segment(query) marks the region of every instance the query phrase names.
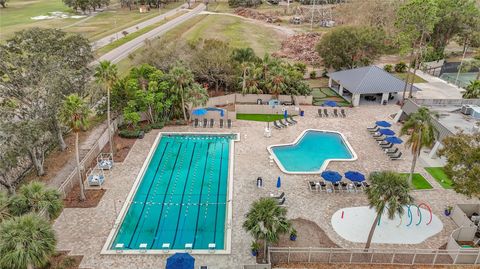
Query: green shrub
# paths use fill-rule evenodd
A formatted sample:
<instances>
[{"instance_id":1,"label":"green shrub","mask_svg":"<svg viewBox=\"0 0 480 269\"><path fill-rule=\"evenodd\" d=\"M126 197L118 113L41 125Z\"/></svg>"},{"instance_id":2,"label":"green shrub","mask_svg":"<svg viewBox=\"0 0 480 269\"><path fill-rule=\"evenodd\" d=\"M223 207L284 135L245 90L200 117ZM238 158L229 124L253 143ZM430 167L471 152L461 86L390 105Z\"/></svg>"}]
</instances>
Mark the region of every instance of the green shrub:
<instances>
[{"instance_id":1,"label":"green shrub","mask_svg":"<svg viewBox=\"0 0 480 269\"><path fill-rule=\"evenodd\" d=\"M386 64L388 65L385 65L383 69L387 72L390 73L394 72L393 71L393 66L390 64Z\"/></svg>"},{"instance_id":2,"label":"green shrub","mask_svg":"<svg viewBox=\"0 0 480 269\"><path fill-rule=\"evenodd\" d=\"M164 122L156 122L158 123L154 123L149 126L153 129L162 129L164 126L165 125Z\"/></svg>"},{"instance_id":3,"label":"green shrub","mask_svg":"<svg viewBox=\"0 0 480 269\"><path fill-rule=\"evenodd\" d=\"M317 75L316 71L311 71L309 75L311 79L315 79Z\"/></svg>"},{"instance_id":4,"label":"green shrub","mask_svg":"<svg viewBox=\"0 0 480 269\"><path fill-rule=\"evenodd\" d=\"M143 126L140 128L144 133L149 133L152 129L151 125L149 124L147 124Z\"/></svg>"},{"instance_id":5,"label":"green shrub","mask_svg":"<svg viewBox=\"0 0 480 269\"><path fill-rule=\"evenodd\" d=\"M394 68L395 72L400 73L405 73L407 71L407 67L406 63L402 61L402 62L397 63Z\"/></svg>"},{"instance_id":6,"label":"green shrub","mask_svg":"<svg viewBox=\"0 0 480 269\"><path fill-rule=\"evenodd\" d=\"M135 129L137 130L130 130L126 129L124 130L120 130L119 132L119 136L123 138L134 139L134 138L138 138L142 136L144 132L141 130Z\"/></svg>"}]
</instances>

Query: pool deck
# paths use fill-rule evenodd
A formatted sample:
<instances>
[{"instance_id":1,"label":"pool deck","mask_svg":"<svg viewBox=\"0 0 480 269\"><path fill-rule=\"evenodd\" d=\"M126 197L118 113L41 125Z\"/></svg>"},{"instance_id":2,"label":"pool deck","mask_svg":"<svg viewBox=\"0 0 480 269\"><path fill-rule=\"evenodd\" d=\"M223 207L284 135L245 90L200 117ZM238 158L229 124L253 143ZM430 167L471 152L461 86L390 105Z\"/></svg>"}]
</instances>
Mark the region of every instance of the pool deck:
<instances>
[{"instance_id":1,"label":"pool deck","mask_svg":"<svg viewBox=\"0 0 480 269\"><path fill-rule=\"evenodd\" d=\"M398 111L399 106L369 106L346 109L347 118L319 118L315 116L318 107L304 107L307 116L297 119L297 125L280 130L272 130L272 138L264 138L263 133L266 123L250 121L234 121L230 131L241 135L240 141L235 143L234 166L232 255L194 255L196 259L196 266L207 265L211 268L242 268L242 265L256 263L249 250L252 239L242 228L244 217L249 208L251 201L276 192L276 178L282 175L282 190L286 193L286 204L289 218L303 218L314 221L336 243L342 247L363 247L363 244L346 241L334 232L330 222L332 214L340 208L367 205L367 200L364 194L347 193L331 194L309 192L307 181L319 179L317 175L287 175L281 172L276 164L270 166L267 149L268 145L292 143L303 130L312 128L333 130L344 134L358 156L358 160L351 162L331 162L326 169L336 170L342 173L349 170L356 170L366 173L379 170L409 171L411 163L411 154L403 146L399 147L406 155L404 160L392 161L384 154L366 130L376 120L389 120L388 116ZM155 130L146 135L144 139L137 141L123 163L117 163L112 171L107 172L104 187L107 191L96 208L66 208L55 222L54 226L58 241L57 250L70 250L71 255L84 255L80 268L163 268L168 255L101 255L100 253L138 173L159 131ZM419 162L416 169L429 180L434 189L412 192L418 202L427 202L438 217L443 221L444 230L420 244L408 245L373 244L373 247L398 248L437 248L446 243L448 236L457 227L450 219L443 216L442 212L445 206L469 201L465 196L457 194L452 190L444 190L423 170L423 163ZM194 128L190 126L168 126L161 131L196 132L224 132L229 129L209 128ZM259 175L264 178L264 188L256 188L256 179ZM392 129L397 132L401 125L393 125Z\"/></svg>"}]
</instances>

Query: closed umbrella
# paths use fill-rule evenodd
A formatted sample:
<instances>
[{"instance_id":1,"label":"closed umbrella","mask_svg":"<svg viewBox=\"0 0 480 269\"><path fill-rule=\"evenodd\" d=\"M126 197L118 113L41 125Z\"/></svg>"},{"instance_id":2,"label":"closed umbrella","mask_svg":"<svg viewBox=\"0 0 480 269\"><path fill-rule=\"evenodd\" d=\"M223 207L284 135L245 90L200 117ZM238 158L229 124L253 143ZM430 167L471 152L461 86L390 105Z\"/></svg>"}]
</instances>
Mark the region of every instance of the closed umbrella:
<instances>
[{"instance_id":1,"label":"closed umbrella","mask_svg":"<svg viewBox=\"0 0 480 269\"><path fill-rule=\"evenodd\" d=\"M365 176L361 173L356 171L349 171L345 173L345 177L351 181L360 182L364 181L365 180Z\"/></svg>"},{"instance_id":2,"label":"closed umbrella","mask_svg":"<svg viewBox=\"0 0 480 269\"><path fill-rule=\"evenodd\" d=\"M195 264L195 260L190 254L186 253L175 253L174 255L170 256L167 260L166 269L194 269Z\"/></svg>"},{"instance_id":3,"label":"closed umbrella","mask_svg":"<svg viewBox=\"0 0 480 269\"><path fill-rule=\"evenodd\" d=\"M324 171L323 173L322 171L321 177L328 181L332 182L333 183L339 182L342 178L341 174L335 171Z\"/></svg>"},{"instance_id":4,"label":"closed umbrella","mask_svg":"<svg viewBox=\"0 0 480 269\"><path fill-rule=\"evenodd\" d=\"M287 119L288 115L288 111L286 109L284 112L284 119Z\"/></svg>"},{"instance_id":5,"label":"closed umbrella","mask_svg":"<svg viewBox=\"0 0 480 269\"><path fill-rule=\"evenodd\" d=\"M277 180L277 182L276 187L279 188L281 187L281 180L280 175Z\"/></svg>"},{"instance_id":6,"label":"closed umbrella","mask_svg":"<svg viewBox=\"0 0 480 269\"><path fill-rule=\"evenodd\" d=\"M395 132L390 129L379 129L378 132L379 133L383 135L392 136L390 135L395 135Z\"/></svg>"},{"instance_id":7,"label":"closed umbrella","mask_svg":"<svg viewBox=\"0 0 480 269\"><path fill-rule=\"evenodd\" d=\"M389 122L383 121L376 121L376 123L374 123L378 126L383 127L391 127L391 124Z\"/></svg>"},{"instance_id":8,"label":"closed umbrella","mask_svg":"<svg viewBox=\"0 0 480 269\"><path fill-rule=\"evenodd\" d=\"M403 142L404 141L399 138L395 136L392 136L385 138L384 142L385 141L392 144L402 144Z\"/></svg>"}]
</instances>

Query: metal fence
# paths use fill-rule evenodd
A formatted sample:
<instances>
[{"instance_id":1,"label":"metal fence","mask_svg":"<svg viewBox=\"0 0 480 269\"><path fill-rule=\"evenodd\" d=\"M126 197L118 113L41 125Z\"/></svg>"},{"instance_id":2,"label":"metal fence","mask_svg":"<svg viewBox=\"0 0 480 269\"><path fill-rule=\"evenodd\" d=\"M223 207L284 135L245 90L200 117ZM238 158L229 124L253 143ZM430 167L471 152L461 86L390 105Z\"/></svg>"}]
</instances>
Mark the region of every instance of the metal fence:
<instances>
[{"instance_id":1,"label":"metal fence","mask_svg":"<svg viewBox=\"0 0 480 269\"><path fill-rule=\"evenodd\" d=\"M80 173L82 174L82 178L89 166L96 158L100 153L105 145L109 142L108 135L108 129L105 130L89 151L87 153L80 162ZM76 182L78 175L78 168L76 167L62 183L58 188L59 191L62 195L64 199L67 194L73 187ZM112 133L115 133L122 121L122 117L119 117L111 122Z\"/></svg>"},{"instance_id":2,"label":"metal fence","mask_svg":"<svg viewBox=\"0 0 480 269\"><path fill-rule=\"evenodd\" d=\"M480 264L480 249L439 250L423 249L355 249L333 248L286 248L270 247L268 253L268 260L270 264L275 265L298 263L320 264L325 263L360 264L385 264L408 265L438 265L467 264L461 261L467 260L460 257L469 257L472 262L468 264Z\"/></svg>"}]
</instances>

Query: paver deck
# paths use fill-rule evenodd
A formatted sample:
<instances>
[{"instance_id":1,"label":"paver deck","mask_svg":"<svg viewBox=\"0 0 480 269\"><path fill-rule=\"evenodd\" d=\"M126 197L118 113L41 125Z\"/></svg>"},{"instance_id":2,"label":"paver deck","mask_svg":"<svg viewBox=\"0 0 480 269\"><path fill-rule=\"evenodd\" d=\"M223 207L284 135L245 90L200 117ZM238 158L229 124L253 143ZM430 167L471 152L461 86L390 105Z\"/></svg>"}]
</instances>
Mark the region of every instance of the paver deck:
<instances>
[{"instance_id":1,"label":"paver deck","mask_svg":"<svg viewBox=\"0 0 480 269\"><path fill-rule=\"evenodd\" d=\"M211 268L242 268L242 264L255 264L249 249L252 239L242 228L244 217L249 208L251 201L276 192L276 178L282 175L282 190L286 193L286 203L289 217L308 219L318 224L335 243L342 247L363 247L363 245L346 241L334 232L330 220L333 213L343 207L367 205L366 195L359 193L347 193L331 194L310 192L307 185L308 180L318 179L318 175L287 175L282 173L276 164L270 165L267 150L268 145L292 142L304 129L313 128L338 131L344 134L358 155L358 160L353 162L331 162L326 169L336 170L342 173L349 170L357 170L364 173L380 170L394 170L400 172L408 172L411 164L411 155L409 150L399 146L406 156L404 160L392 161L385 155L366 130L375 120L389 120L389 116L399 110L397 106L371 106L346 109L347 118L319 118L315 116L318 107L303 107L306 112L305 117L297 117L298 124L281 130L273 130L272 138L265 138L263 134L266 123L249 121L233 121L233 129L207 128L194 128L190 126L168 126L161 131L236 132L241 134L241 142L236 142L234 158L233 213L232 253L228 255L195 255L196 266L207 265ZM57 234L59 250L71 250L72 255L85 255L80 268L163 268L167 255L101 255L100 252L123 204L158 132L152 131L146 135L144 139L137 141L123 163L118 163L113 170L107 173L105 187L107 191L97 207L86 209L65 209L54 225ZM420 244L407 245L373 244L372 247L399 248L437 248L446 243L447 238L456 227L454 223L442 214L444 206L469 201L466 197L441 188L431 190L413 191L413 196L417 199L417 203L427 202L444 224L444 230ZM264 178L264 188L256 188L256 179L259 175ZM393 125L392 129L397 132L401 125ZM420 162L416 170L423 170Z\"/></svg>"}]
</instances>

